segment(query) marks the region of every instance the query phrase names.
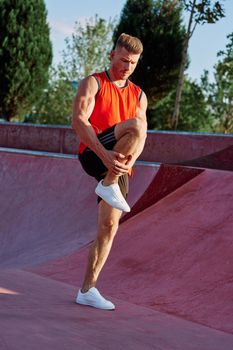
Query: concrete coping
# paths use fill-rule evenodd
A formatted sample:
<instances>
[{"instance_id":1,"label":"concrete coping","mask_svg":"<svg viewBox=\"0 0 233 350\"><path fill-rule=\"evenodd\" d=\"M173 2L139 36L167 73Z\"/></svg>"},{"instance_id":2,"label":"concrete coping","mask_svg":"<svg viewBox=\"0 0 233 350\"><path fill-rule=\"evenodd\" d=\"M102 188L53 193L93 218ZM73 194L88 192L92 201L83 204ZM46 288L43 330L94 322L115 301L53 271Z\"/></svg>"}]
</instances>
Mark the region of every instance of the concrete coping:
<instances>
[{"instance_id":1,"label":"concrete coping","mask_svg":"<svg viewBox=\"0 0 233 350\"><path fill-rule=\"evenodd\" d=\"M21 149L11 148L0 147L0 153L6 153L19 154L33 156L34 156L57 158L76 159L78 159L78 155L65 154L48 152L34 151ZM156 162L136 161L136 165L146 166L153 167L159 167L161 163L157 162Z\"/></svg>"},{"instance_id":2,"label":"concrete coping","mask_svg":"<svg viewBox=\"0 0 233 350\"><path fill-rule=\"evenodd\" d=\"M165 134L170 134L170 135L174 134L179 135L203 135L216 137L220 136L229 137L233 137L233 134L217 133L197 132L180 131L164 130L148 130L147 132L151 134L156 134L160 133ZM33 127L37 128L38 127L43 128L62 129L71 129L72 131L72 127L68 125L62 125L42 124L27 123L13 122L5 122L0 121L0 127L1 125L14 126Z\"/></svg>"}]
</instances>

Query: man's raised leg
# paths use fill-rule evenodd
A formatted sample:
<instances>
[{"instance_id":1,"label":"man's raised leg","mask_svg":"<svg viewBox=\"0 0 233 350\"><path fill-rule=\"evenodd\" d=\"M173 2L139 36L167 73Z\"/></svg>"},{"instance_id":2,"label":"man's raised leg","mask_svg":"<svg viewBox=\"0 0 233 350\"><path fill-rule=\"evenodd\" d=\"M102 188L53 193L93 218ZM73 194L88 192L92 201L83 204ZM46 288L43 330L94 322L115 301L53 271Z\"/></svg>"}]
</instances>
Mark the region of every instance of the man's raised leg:
<instances>
[{"instance_id":1,"label":"man's raised leg","mask_svg":"<svg viewBox=\"0 0 233 350\"><path fill-rule=\"evenodd\" d=\"M123 155L123 159L118 158L116 161L125 164L130 164L132 167L136 160L143 150L146 138L146 133L147 127L146 122L142 119L138 118L134 118L129 120L122 122L116 125L115 130L115 135L117 142L113 150ZM123 211L131 211L127 203L122 195L120 190L118 184L119 175L117 175L111 170L109 170L106 175L104 179L98 185L96 189L96 193L105 201L110 205Z\"/></svg>"}]
</instances>

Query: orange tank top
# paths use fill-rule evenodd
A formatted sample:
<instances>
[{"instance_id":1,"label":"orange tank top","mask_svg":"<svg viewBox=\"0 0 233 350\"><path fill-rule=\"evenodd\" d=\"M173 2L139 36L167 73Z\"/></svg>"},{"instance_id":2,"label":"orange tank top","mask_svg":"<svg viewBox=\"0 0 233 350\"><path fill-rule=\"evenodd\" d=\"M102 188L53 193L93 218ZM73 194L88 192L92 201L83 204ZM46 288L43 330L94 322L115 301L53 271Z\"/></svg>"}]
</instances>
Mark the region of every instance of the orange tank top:
<instances>
[{"instance_id":1,"label":"orange tank top","mask_svg":"<svg viewBox=\"0 0 233 350\"><path fill-rule=\"evenodd\" d=\"M104 131L112 126L130 118L134 118L136 113L136 109L139 103L141 97L142 91L137 85L128 80L127 81L125 86L120 88L116 84L112 82L106 70L105 72L97 73L93 74L97 81L99 86L99 89L96 95L94 108L89 120L97 135L98 134ZM81 154L85 150L86 146L82 143L80 143L78 153Z\"/></svg>"}]
</instances>

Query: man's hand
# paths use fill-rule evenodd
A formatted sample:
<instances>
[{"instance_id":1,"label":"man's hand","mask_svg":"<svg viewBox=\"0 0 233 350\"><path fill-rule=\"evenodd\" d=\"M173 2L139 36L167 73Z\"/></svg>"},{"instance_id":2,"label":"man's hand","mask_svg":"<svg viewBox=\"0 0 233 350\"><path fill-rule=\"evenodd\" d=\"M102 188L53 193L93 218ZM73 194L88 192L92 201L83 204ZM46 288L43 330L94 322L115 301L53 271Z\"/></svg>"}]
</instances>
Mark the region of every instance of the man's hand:
<instances>
[{"instance_id":1,"label":"man's hand","mask_svg":"<svg viewBox=\"0 0 233 350\"><path fill-rule=\"evenodd\" d=\"M106 156L102 160L107 169L111 171L114 175L119 176L126 174L129 171L130 167L128 163L128 157L127 157L122 154L121 153L110 150L109 150L107 151L106 152Z\"/></svg>"}]
</instances>

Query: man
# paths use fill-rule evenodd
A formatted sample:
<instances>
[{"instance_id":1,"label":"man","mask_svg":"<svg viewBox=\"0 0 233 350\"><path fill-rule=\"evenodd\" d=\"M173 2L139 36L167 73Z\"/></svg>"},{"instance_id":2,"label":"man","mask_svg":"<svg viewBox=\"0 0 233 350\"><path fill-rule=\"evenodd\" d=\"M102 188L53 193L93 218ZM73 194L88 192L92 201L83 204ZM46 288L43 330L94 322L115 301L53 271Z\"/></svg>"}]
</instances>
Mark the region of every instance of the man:
<instances>
[{"instance_id":1,"label":"man","mask_svg":"<svg viewBox=\"0 0 233 350\"><path fill-rule=\"evenodd\" d=\"M100 272L109 254L119 223L120 218L123 211L130 211L126 198L128 191L128 176L131 172L131 168L142 151L145 143L147 126L146 118L147 100L145 93L128 79L136 67L143 49L141 41L137 38L123 33L118 39L116 46L110 55L110 66L108 71L93 74L81 81L73 107L72 126L81 141L79 148L79 159L85 171L99 181L95 191L98 196L98 226L97 235L90 249L86 273L83 284L77 295L76 300L78 304L87 305L102 309L111 310L115 309L114 304L104 298L95 287Z\"/></svg>"}]
</instances>

